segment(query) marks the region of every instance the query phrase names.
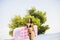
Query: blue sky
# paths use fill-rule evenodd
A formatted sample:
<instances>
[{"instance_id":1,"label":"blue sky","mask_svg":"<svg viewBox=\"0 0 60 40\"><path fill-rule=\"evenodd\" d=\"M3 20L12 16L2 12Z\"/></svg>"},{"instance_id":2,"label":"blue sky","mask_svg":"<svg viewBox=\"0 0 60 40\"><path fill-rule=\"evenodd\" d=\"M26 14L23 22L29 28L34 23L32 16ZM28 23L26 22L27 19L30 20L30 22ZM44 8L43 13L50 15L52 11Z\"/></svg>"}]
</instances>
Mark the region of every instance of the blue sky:
<instances>
[{"instance_id":1,"label":"blue sky","mask_svg":"<svg viewBox=\"0 0 60 40\"><path fill-rule=\"evenodd\" d=\"M0 37L5 38L9 37L8 32L9 30L8 26L8 22L9 24L11 20L10 19L16 15L21 15L23 17L27 14L27 10L31 8L32 7L34 7L38 10L45 12L46 10L47 19L46 24L50 25L50 29L48 30L47 30L45 34L56 33L60 32L60 0L0 0Z\"/></svg>"}]
</instances>

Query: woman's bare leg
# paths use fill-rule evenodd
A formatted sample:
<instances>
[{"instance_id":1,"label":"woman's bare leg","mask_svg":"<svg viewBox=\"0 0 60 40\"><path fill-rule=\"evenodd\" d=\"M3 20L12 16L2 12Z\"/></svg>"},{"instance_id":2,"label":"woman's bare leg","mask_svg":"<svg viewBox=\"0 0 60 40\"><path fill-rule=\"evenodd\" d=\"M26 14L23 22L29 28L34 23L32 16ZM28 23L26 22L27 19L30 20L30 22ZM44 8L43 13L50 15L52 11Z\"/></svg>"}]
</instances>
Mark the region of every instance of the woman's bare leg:
<instances>
[{"instance_id":1,"label":"woman's bare leg","mask_svg":"<svg viewBox=\"0 0 60 40\"><path fill-rule=\"evenodd\" d=\"M31 40L31 34L29 34L29 39Z\"/></svg>"},{"instance_id":2,"label":"woman's bare leg","mask_svg":"<svg viewBox=\"0 0 60 40\"><path fill-rule=\"evenodd\" d=\"M34 32L32 32L31 35L31 40L34 40Z\"/></svg>"}]
</instances>

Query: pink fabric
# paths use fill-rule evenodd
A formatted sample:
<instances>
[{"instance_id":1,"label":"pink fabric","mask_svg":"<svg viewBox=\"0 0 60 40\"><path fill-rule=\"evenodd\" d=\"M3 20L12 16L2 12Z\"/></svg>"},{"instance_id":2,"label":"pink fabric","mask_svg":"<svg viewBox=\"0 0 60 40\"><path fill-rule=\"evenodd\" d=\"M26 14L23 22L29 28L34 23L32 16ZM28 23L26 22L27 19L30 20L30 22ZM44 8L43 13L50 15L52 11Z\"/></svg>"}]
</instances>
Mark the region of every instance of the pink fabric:
<instances>
[{"instance_id":1,"label":"pink fabric","mask_svg":"<svg viewBox=\"0 0 60 40\"><path fill-rule=\"evenodd\" d=\"M28 34L27 27L22 27L18 28L15 28L13 32L13 36L14 40L23 40L27 38L28 38ZM37 26L34 27L34 29L37 36Z\"/></svg>"}]
</instances>

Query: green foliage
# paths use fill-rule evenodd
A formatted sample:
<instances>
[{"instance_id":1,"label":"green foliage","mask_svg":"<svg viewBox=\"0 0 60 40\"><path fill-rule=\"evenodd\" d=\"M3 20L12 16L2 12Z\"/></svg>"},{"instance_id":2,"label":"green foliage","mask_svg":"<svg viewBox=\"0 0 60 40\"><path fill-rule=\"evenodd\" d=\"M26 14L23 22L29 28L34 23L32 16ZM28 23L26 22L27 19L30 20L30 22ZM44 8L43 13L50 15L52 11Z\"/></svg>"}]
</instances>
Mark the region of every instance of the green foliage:
<instances>
[{"instance_id":1,"label":"green foliage","mask_svg":"<svg viewBox=\"0 0 60 40\"><path fill-rule=\"evenodd\" d=\"M26 25L27 21L28 23L28 18L31 18L34 25L40 26L38 25L40 25L40 21L37 17L36 19L35 17L28 14L29 15L26 15L23 19Z\"/></svg>"},{"instance_id":2,"label":"green foliage","mask_svg":"<svg viewBox=\"0 0 60 40\"><path fill-rule=\"evenodd\" d=\"M9 35L13 36L13 31L15 28L25 26L25 25L28 21L28 18L31 18L33 23L33 24L38 26L38 34L44 34L46 30L50 29L49 28L49 25L43 25L46 21L47 20L46 17L46 12L38 11L36 11L36 9L34 7L29 10L28 11L29 14L25 15L26 16L22 18L21 16L17 15L11 19L11 23L9 24L10 32L9 30Z\"/></svg>"},{"instance_id":3,"label":"green foliage","mask_svg":"<svg viewBox=\"0 0 60 40\"><path fill-rule=\"evenodd\" d=\"M46 30L50 29L49 28L49 25L44 25L43 27L43 25L46 21L47 20L46 13L47 12L43 12L38 10L38 12L35 8L31 8L28 12L31 16L35 16L34 17L39 19L40 21L40 25L38 27L38 34L44 34Z\"/></svg>"},{"instance_id":4,"label":"green foliage","mask_svg":"<svg viewBox=\"0 0 60 40\"><path fill-rule=\"evenodd\" d=\"M49 28L49 25L44 25L46 26L40 26L40 30L38 30L38 34L44 34L46 30L50 29Z\"/></svg>"},{"instance_id":5,"label":"green foliage","mask_svg":"<svg viewBox=\"0 0 60 40\"><path fill-rule=\"evenodd\" d=\"M10 36L13 36L13 30L10 30L9 33Z\"/></svg>"},{"instance_id":6,"label":"green foliage","mask_svg":"<svg viewBox=\"0 0 60 40\"><path fill-rule=\"evenodd\" d=\"M11 35L12 37L13 31L14 29L20 26L23 26L24 24L23 19L18 15L16 16L15 16L10 20L13 21L9 24L10 32L9 30L9 35Z\"/></svg>"},{"instance_id":7,"label":"green foliage","mask_svg":"<svg viewBox=\"0 0 60 40\"><path fill-rule=\"evenodd\" d=\"M46 21L46 12L38 11L37 12L35 8L31 8L28 13L32 16L36 17L34 18L39 18L41 22L41 24L45 23Z\"/></svg>"}]
</instances>

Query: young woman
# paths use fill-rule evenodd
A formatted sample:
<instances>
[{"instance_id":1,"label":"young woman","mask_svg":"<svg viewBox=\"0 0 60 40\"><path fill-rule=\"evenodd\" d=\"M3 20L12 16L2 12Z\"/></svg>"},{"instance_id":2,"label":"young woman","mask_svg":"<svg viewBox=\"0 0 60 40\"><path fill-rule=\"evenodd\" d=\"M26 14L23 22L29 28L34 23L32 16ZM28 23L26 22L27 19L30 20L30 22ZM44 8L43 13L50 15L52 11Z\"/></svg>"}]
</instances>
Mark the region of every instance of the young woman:
<instances>
[{"instance_id":1,"label":"young woman","mask_svg":"<svg viewBox=\"0 0 60 40\"><path fill-rule=\"evenodd\" d=\"M30 40L34 40L35 33L34 28L32 21L32 19L30 18L28 18L27 29L28 27L28 35Z\"/></svg>"}]
</instances>

